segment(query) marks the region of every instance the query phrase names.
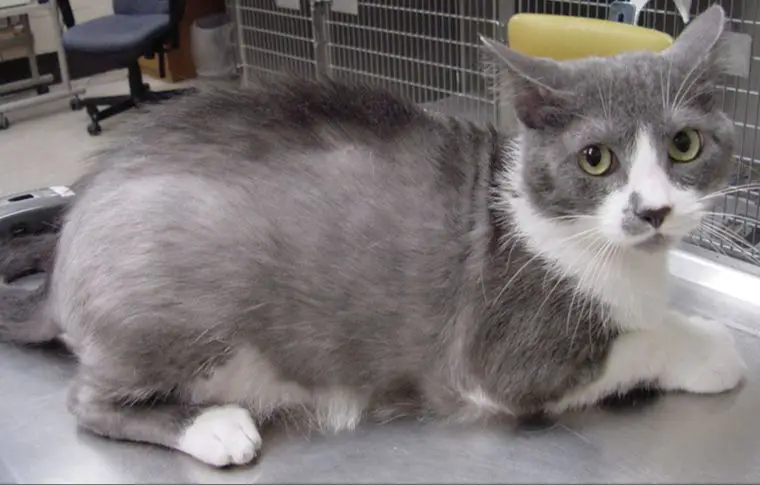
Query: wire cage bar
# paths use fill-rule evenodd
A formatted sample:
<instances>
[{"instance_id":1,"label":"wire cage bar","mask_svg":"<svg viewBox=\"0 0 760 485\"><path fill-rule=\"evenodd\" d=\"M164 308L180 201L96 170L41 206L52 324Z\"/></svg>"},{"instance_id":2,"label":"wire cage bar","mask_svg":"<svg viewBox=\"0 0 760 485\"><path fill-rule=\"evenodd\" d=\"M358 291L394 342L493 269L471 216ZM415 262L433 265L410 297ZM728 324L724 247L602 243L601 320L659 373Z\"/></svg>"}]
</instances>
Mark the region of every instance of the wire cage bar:
<instances>
[{"instance_id":1,"label":"wire cage bar","mask_svg":"<svg viewBox=\"0 0 760 485\"><path fill-rule=\"evenodd\" d=\"M308 77L327 75L336 78L378 84L396 91L430 109L479 121L499 124L502 115L492 87L493 79L481 66L479 52L479 34L504 41L508 17L519 12L545 13L607 19L612 0L331 0L227 0L228 10L236 21L239 59L243 80L263 75L293 74ZM729 76L722 87L724 108L734 119L738 141L732 180L735 190L721 198L706 227L693 235L689 242L718 253L760 265L760 190L738 188L758 182L757 168L760 163L760 56L756 56L760 34L760 0L718 0L727 11L733 31L750 35L753 39L750 73L747 78ZM639 24L677 36L685 25L671 0L651 0L641 14ZM692 18L717 0L692 0ZM314 11L325 4L334 4L332 9ZM350 9L338 8L338 3L353 5Z\"/></svg>"},{"instance_id":2,"label":"wire cage bar","mask_svg":"<svg viewBox=\"0 0 760 485\"><path fill-rule=\"evenodd\" d=\"M481 121L498 122L498 104L491 89L492 80L481 68L479 49L479 34L494 38L503 38L507 2L496 0L358 0L358 15L333 11L328 22L330 27L332 72L333 77L379 84L397 91L428 108Z\"/></svg>"},{"instance_id":3,"label":"wire cage bar","mask_svg":"<svg viewBox=\"0 0 760 485\"><path fill-rule=\"evenodd\" d=\"M309 0L296 0L297 8L283 8L278 6L276 0L226 0L227 11L235 26L239 68L244 86L258 78L269 78L273 76L290 75L310 78L316 76L316 64L313 46L314 30L311 11L311 4Z\"/></svg>"},{"instance_id":4,"label":"wire cage bar","mask_svg":"<svg viewBox=\"0 0 760 485\"><path fill-rule=\"evenodd\" d=\"M228 11L236 24L240 68L244 81L264 75L292 74L308 77L318 77L320 66L336 78L380 85L403 94L428 108L487 122L497 122L499 115L498 104L491 89L492 78L480 68L479 34L503 40L505 21L514 10L514 0L348 0L356 6L353 13L327 9L324 17L328 51L322 55L315 47L315 37L322 29L314 10L326 2L319 0L227 0ZM329 66L321 66L315 57L323 57Z\"/></svg>"}]
</instances>

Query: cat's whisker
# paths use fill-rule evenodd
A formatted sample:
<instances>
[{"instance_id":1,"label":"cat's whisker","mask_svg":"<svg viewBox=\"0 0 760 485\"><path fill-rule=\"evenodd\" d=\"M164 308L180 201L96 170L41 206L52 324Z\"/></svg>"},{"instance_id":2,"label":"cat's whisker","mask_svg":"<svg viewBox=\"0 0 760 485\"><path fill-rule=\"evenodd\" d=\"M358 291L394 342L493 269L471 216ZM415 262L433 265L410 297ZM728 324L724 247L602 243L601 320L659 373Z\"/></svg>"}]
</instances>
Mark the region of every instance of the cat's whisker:
<instances>
[{"instance_id":1,"label":"cat's whisker","mask_svg":"<svg viewBox=\"0 0 760 485\"><path fill-rule=\"evenodd\" d=\"M585 221L592 220L599 220L600 218L599 216L591 215L586 215L580 214L582 215L573 215L559 216L548 219L547 218L547 222L571 222L583 220Z\"/></svg>"},{"instance_id":2,"label":"cat's whisker","mask_svg":"<svg viewBox=\"0 0 760 485\"><path fill-rule=\"evenodd\" d=\"M682 101L680 97L689 92L689 91L700 78L710 67L710 63L701 59L693 65L684 78L675 96L672 109L677 110L683 105Z\"/></svg>"},{"instance_id":3,"label":"cat's whisker","mask_svg":"<svg viewBox=\"0 0 760 485\"><path fill-rule=\"evenodd\" d=\"M519 233L516 232L506 239L504 244L499 247L503 253L506 249L508 243L512 240L512 244L506 258L507 264L509 264L512 260L512 254L517 245L517 243L521 241L521 238Z\"/></svg>"},{"instance_id":4,"label":"cat's whisker","mask_svg":"<svg viewBox=\"0 0 760 485\"><path fill-rule=\"evenodd\" d=\"M592 308L595 300L586 296L582 300L580 310L577 314L578 317L570 340L570 349L573 346L577 333L584 318L586 318ZM595 258L592 259L593 264L589 265L589 275L588 282L590 287L594 288L597 279L598 271L601 262L606 254L609 243L606 243Z\"/></svg>"},{"instance_id":5,"label":"cat's whisker","mask_svg":"<svg viewBox=\"0 0 760 485\"><path fill-rule=\"evenodd\" d=\"M747 245L748 247L752 247L749 243L745 241L737 234L733 233L726 228L717 225L712 223L711 221L705 220L701 225L701 227L709 228L714 231L724 235L728 238L737 242L740 242Z\"/></svg>"},{"instance_id":6,"label":"cat's whisker","mask_svg":"<svg viewBox=\"0 0 760 485\"><path fill-rule=\"evenodd\" d=\"M533 256L517 270L502 288L494 299L491 305L496 305L506 291L527 266L539 258L543 259L545 255L539 252ZM589 233L598 230L595 228L580 232L563 239L557 243L563 244L574 240L580 238Z\"/></svg>"},{"instance_id":7,"label":"cat's whisker","mask_svg":"<svg viewBox=\"0 0 760 485\"><path fill-rule=\"evenodd\" d=\"M598 92L603 116L606 118L610 118L610 114L608 111L607 104L605 100L605 98L603 94L599 79L596 80L595 86Z\"/></svg>"},{"instance_id":8,"label":"cat's whisker","mask_svg":"<svg viewBox=\"0 0 760 485\"><path fill-rule=\"evenodd\" d=\"M560 272L553 273L547 272L547 275L552 274L558 280L543 300L539 307L536 311L532 320L533 322L540 314L541 316L543 308L561 283L566 282L570 272L571 274L575 268L576 264L585 259L586 253L579 251L578 255L570 264L567 270ZM601 239L601 235L598 233L592 233L587 236L594 238L589 242L592 244ZM586 238L581 239L585 240Z\"/></svg>"},{"instance_id":9,"label":"cat's whisker","mask_svg":"<svg viewBox=\"0 0 760 485\"><path fill-rule=\"evenodd\" d=\"M713 216L720 217L724 219L734 219L749 223L751 224L760 225L760 221L756 218L751 217L738 214L716 211L706 211L702 213L708 216Z\"/></svg>"},{"instance_id":10,"label":"cat's whisker","mask_svg":"<svg viewBox=\"0 0 760 485\"><path fill-rule=\"evenodd\" d=\"M756 263L760 263L760 254L758 253L758 249L753 247L744 241L736 238L733 238L726 234L713 230L709 232L715 237L727 244L732 249L742 254Z\"/></svg>"},{"instance_id":11,"label":"cat's whisker","mask_svg":"<svg viewBox=\"0 0 760 485\"><path fill-rule=\"evenodd\" d=\"M672 74L672 67L673 63L672 59L668 59L667 83L666 90L666 94L667 102L662 106L667 106L670 110L672 107L670 97L671 86Z\"/></svg>"},{"instance_id":12,"label":"cat's whisker","mask_svg":"<svg viewBox=\"0 0 760 485\"><path fill-rule=\"evenodd\" d=\"M711 234L707 229L703 227L699 229L706 231L708 235L712 235L712 237L707 239L706 240L707 243L719 254L726 256L727 254L723 248L716 244L713 240L713 238L717 236Z\"/></svg>"},{"instance_id":13,"label":"cat's whisker","mask_svg":"<svg viewBox=\"0 0 760 485\"><path fill-rule=\"evenodd\" d=\"M692 93L689 97L682 100L679 104L682 105L687 105L692 101L701 95L709 92L709 89L705 88L705 89L698 90Z\"/></svg>"},{"instance_id":14,"label":"cat's whisker","mask_svg":"<svg viewBox=\"0 0 760 485\"><path fill-rule=\"evenodd\" d=\"M585 256L585 252L580 251L577 257L570 263L569 267L566 271L560 267L557 268L558 271L551 272L547 272L542 283L542 287L546 285L547 278L559 278L563 279L568 277L572 272L573 269L578 261ZM590 238L594 238L590 241L588 241L589 245L595 244L600 238L600 233L597 231L589 230L584 232L585 236L581 238L575 243L581 244Z\"/></svg>"},{"instance_id":15,"label":"cat's whisker","mask_svg":"<svg viewBox=\"0 0 760 485\"><path fill-rule=\"evenodd\" d=\"M760 264L760 258L754 256L747 251L737 246L730 241L726 240L719 234L708 231L706 232L713 238L726 245L731 250L739 254L756 264ZM734 257L727 253L726 248L722 247L712 240L708 239L707 242L719 255Z\"/></svg>"},{"instance_id":16,"label":"cat's whisker","mask_svg":"<svg viewBox=\"0 0 760 485\"><path fill-rule=\"evenodd\" d=\"M706 223L702 228L710 235L727 244L731 248L736 251L743 254L754 261L760 262L760 251L756 248L736 235L729 232L728 230Z\"/></svg>"},{"instance_id":17,"label":"cat's whisker","mask_svg":"<svg viewBox=\"0 0 760 485\"><path fill-rule=\"evenodd\" d=\"M614 250L612 258L612 265L619 259L622 252L622 248L618 246ZM626 317L629 317L633 312L631 308L629 308L630 303L626 303L621 307ZM600 329L600 331L607 329L608 325L607 318L604 318L603 321L604 325Z\"/></svg>"},{"instance_id":18,"label":"cat's whisker","mask_svg":"<svg viewBox=\"0 0 760 485\"><path fill-rule=\"evenodd\" d=\"M658 72L659 77L659 81L661 98L661 103L664 108L666 106L665 91L665 84L662 71Z\"/></svg>"},{"instance_id":19,"label":"cat's whisker","mask_svg":"<svg viewBox=\"0 0 760 485\"><path fill-rule=\"evenodd\" d=\"M602 264L602 269L600 270L600 274L609 274L608 266L614 266L616 260L621 251L621 247L617 245L614 245L609 257L604 260ZM606 330L608 326L607 321L609 316L604 313L610 311L607 305L600 305L599 309L601 322L602 324L595 329L597 334ZM627 304L624 303L622 309L626 315L632 314ZM588 327L589 338L592 339L597 335L592 334L592 327Z\"/></svg>"},{"instance_id":20,"label":"cat's whisker","mask_svg":"<svg viewBox=\"0 0 760 485\"><path fill-rule=\"evenodd\" d=\"M721 222L711 218L706 218L701 221L699 226L692 233L697 233L701 230L703 230L709 226L715 231L719 231L728 235L733 239L741 242L749 247L752 247L748 242L744 241L740 235L735 233L728 228L722 225ZM724 221L727 219L736 219L737 222L747 224L758 225L758 221L752 218L730 214L724 215L716 215L716 217L722 217ZM753 251L758 251L757 249L753 249Z\"/></svg>"},{"instance_id":21,"label":"cat's whisker","mask_svg":"<svg viewBox=\"0 0 760 485\"><path fill-rule=\"evenodd\" d=\"M614 245L609 241L605 241L601 247L594 255L589 262L587 267L584 271L577 285L579 292L584 291L583 286L586 280L588 274L589 280L593 277L595 283L598 274L600 263L604 258L608 250ZM571 335L569 348L572 348L579 328L581 323L594 303L585 294L583 300L580 312L578 312L578 319ZM568 322L572 312L571 310L568 314ZM594 287L592 282L590 286Z\"/></svg>"},{"instance_id":22,"label":"cat's whisker","mask_svg":"<svg viewBox=\"0 0 760 485\"><path fill-rule=\"evenodd\" d=\"M570 318L573 312L573 308L577 297L584 285L587 273L592 269L595 258L602 252L608 242L606 240L602 245L598 247L596 251L592 254L580 275L576 275L578 279L574 288L566 322L566 326L569 330ZM585 252L584 255L588 256Z\"/></svg>"},{"instance_id":23,"label":"cat's whisker","mask_svg":"<svg viewBox=\"0 0 760 485\"><path fill-rule=\"evenodd\" d=\"M741 185L726 187L726 188L713 192L702 197L696 200L699 202L717 197L734 193L739 192L760 189L760 183L750 183Z\"/></svg>"}]
</instances>

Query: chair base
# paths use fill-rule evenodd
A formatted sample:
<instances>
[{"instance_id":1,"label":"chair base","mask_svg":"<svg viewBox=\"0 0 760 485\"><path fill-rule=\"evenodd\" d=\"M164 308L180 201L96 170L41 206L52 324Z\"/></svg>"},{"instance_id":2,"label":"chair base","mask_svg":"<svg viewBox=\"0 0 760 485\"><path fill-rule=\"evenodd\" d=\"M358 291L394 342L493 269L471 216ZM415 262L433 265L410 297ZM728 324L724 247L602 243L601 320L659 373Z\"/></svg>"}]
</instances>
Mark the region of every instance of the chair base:
<instances>
[{"instance_id":1,"label":"chair base","mask_svg":"<svg viewBox=\"0 0 760 485\"><path fill-rule=\"evenodd\" d=\"M156 91L151 90L149 85L143 82L142 75L138 62L133 62L128 67L130 93L122 95L80 98L76 103L72 103L72 109L85 109L91 121L87 128L88 133L94 136L103 132L99 122L145 103L156 103L182 95L194 92L195 88L185 88Z\"/></svg>"}]
</instances>

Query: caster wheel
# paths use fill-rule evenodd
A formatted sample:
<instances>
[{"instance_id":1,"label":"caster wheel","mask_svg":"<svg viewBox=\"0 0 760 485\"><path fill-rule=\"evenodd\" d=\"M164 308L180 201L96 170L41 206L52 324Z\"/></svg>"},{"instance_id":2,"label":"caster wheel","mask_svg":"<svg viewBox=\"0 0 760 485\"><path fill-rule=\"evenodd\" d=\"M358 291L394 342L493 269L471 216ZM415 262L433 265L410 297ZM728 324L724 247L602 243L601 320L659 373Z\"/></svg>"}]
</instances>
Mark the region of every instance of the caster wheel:
<instances>
[{"instance_id":1,"label":"caster wheel","mask_svg":"<svg viewBox=\"0 0 760 485\"><path fill-rule=\"evenodd\" d=\"M4 130L9 128L10 124L10 123L9 119L5 116L1 114L0 115L0 130Z\"/></svg>"},{"instance_id":2,"label":"caster wheel","mask_svg":"<svg viewBox=\"0 0 760 485\"><path fill-rule=\"evenodd\" d=\"M50 92L50 90L49 86L45 85L41 85L43 86L38 86L36 87L36 91L38 95L42 95L46 94Z\"/></svg>"},{"instance_id":3,"label":"caster wheel","mask_svg":"<svg viewBox=\"0 0 760 485\"><path fill-rule=\"evenodd\" d=\"M83 105L81 100L77 97L70 99L70 107L72 111L77 111L83 109Z\"/></svg>"},{"instance_id":4,"label":"caster wheel","mask_svg":"<svg viewBox=\"0 0 760 485\"><path fill-rule=\"evenodd\" d=\"M87 127L87 131L90 135L94 136L99 135L102 131L102 129L99 124L98 124L94 122L90 123Z\"/></svg>"}]
</instances>

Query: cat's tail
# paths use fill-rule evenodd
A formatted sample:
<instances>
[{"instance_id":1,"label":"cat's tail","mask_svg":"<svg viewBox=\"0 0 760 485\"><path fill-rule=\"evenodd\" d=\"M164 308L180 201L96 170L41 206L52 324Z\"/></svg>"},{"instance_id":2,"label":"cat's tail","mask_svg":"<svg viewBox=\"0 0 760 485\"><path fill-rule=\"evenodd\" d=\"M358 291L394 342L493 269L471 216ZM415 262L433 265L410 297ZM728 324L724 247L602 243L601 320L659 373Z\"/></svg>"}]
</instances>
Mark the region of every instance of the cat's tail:
<instances>
[{"instance_id":1,"label":"cat's tail","mask_svg":"<svg viewBox=\"0 0 760 485\"><path fill-rule=\"evenodd\" d=\"M48 280L52 270L59 233L44 233L13 238L0 242L0 340L20 344L39 344L54 340L59 336L60 331L54 321L47 316L44 309L48 291ZM33 275L38 275L37 282L32 278L24 278ZM26 283L21 283L20 278L26 279Z\"/></svg>"}]
</instances>

